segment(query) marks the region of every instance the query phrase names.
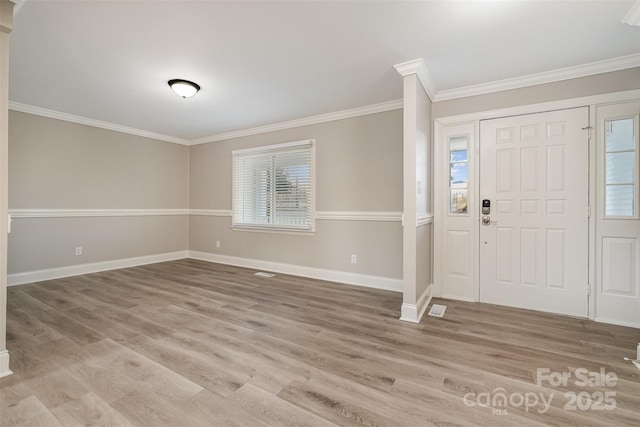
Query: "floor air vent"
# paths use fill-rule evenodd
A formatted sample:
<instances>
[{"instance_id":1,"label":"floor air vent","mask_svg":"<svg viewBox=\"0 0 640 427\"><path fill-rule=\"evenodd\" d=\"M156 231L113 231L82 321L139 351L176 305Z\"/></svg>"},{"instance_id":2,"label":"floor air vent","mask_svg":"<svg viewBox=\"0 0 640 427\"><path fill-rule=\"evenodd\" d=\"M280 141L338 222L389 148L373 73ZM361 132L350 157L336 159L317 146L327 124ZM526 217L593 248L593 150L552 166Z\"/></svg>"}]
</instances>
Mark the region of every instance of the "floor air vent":
<instances>
[{"instance_id":1,"label":"floor air vent","mask_svg":"<svg viewBox=\"0 0 640 427\"><path fill-rule=\"evenodd\" d=\"M256 272L255 275L257 276L264 277L268 278L276 276L273 274L265 272Z\"/></svg>"},{"instance_id":2,"label":"floor air vent","mask_svg":"<svg viewBox=\"0 0 640 427\"><path fill-rule=\"evenodd\" d=\"M445 317L444 316L447 306L443 305L433 304L431 307L430 311L428 313L429 316L441 317Z\"/></svg>"}]
</instances>

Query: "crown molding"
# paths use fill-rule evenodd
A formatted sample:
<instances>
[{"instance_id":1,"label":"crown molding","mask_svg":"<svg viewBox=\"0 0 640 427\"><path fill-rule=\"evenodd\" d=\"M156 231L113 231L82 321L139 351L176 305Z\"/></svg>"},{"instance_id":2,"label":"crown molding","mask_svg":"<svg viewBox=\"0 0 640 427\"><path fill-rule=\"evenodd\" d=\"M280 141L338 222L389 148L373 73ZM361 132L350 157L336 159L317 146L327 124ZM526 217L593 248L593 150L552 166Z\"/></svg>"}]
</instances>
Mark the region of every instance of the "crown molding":
<instances>
[{"instance_id":1,"label":"crown molding","mask_svg":"<svg viewBox=\"0 0 640 427\"><path fill-rule=\"evenodd\" d=\"M467 86L454 89L440 91L435 95L434 102L454 99L486 94L555 82L626 69L640 66L640 53L611 59L539 73L518 77L495 81L487 83Z\"/></svg>"},{"instance_id":2,"label":"crown molding","mask_svg":"<svg viewBox=\"0 0 640 427\"><path fill-rule=\"evenodd\" d=\"M14 11L13 9L14 17L24 5L27 1L28 0L11 0L14 4Z\"/></svg>"},{"instance_id":3,"label":"crown molding","mask_svg":"<svg viewBox=\"0 0 640 427\"><path fill-rule=\"evenodd\" d=\"M6 34L10 34L14 26L15 6L12 2L8 1L0 1L0 33Z\"/></svg>"},{"instance_id":4,"label":"crown molding","mask_svg":"<svg viewBox=\"0 0 640 427\"><path fill-rule=\"evenodd\" d=\"M203 144L322 123L400 109L403 109L403 100L399 99L350 109L235 131L217 134L189 140L124 126L11 101L8 103L11 110L85 125L187 146ZM566 80L636 67L640 67L640 53L616 58L524 76L440 91L437 90L422 58L395 65L394 67L401 76L416 74L430 99L435 102L486 94Z\"/></svg>"},{"instance_id":5,"label":"crown molding","mask_svg":"<svg viewBox=\"0 0 640 427\"><path fill-rule=\"evenodd\" d=\"M60 120L109 130L148 138L183 145L189 145L189 141L184 139L124 126L88 118L29 105L11 101L9 101L9 109L11 110Z\"/></svg>"},{"instance_id":6,"label":"crown molding","mask_svg":"<svg viewBox=\"0 0 640 427\"><path fill-rule=\"evenodd\" d=\"M622 21L622 23L634 26L640 26L640 0L637 0L625 16Z\"/></svg>"},{"instance_id":7,"label":"crown molding","mask_svg":"<svg viewBox=\"0 0 640 427\"><path fill-rule=\"evenodd\" d=\"M411 74L416 74L418 78L430 99L433 100L437 94L437 90L432 78L422 58L417 59L394 65L394 67L400 75L404 77Z\"/></svg>"},{"instance_id":8,"label":"crown molding","mask_svg":"<svg viewBox=\"0 0 640 427\"><path fill-rule=\"evenodd\" d=\"M208 136L191 140L189 145L196 145L237 138L270 132L305 126L324 123L339 120L399 109L403 109L403 100L399 99L340 111L307 117L299 119L262 126Z\"/></svg>"}]
</instances>

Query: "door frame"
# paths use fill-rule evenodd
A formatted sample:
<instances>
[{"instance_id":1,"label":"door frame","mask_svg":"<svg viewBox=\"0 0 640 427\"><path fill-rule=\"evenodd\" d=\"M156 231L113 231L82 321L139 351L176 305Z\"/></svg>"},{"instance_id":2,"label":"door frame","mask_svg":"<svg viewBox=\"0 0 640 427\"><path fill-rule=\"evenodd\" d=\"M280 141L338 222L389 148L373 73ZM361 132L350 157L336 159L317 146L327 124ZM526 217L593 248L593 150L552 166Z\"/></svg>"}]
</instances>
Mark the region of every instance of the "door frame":
<instances>
[{"instance_id":1,"label":"door frame","mask_svg":"<svg viewBox=\"0 0 640 427\"><path fill-rule=\"evenodd\" d=\"M478 302L480 293L479 268L479 207L474 205L469 206L469 221L471 221L471 231L470 264L472 268L471 279L472 289L467 289L463 294L457 293L453 296L447 289L443 267L445 260L445 219L447 215L448 197L447 162L444 136L448 126L473 126L472 136L473 146L469 148L473 153L473 176L470 177L469 198L477 204L479 197L479 152L480 120L494 119L582 107L589 107L589 123L592 128L596 122L596 106L628 101L640 98L640 89L628 91L619 92L498 109L445 117L435 119L433 128L434 154L434 193L434 296ZM595 321L596 279L595 208L596 200L596 134L591 130L589 141L589 202L591 213L588 221L589 235L588 264L588 278L591 291L588 304L588 318Z\"/></svg>"}]
</instances>

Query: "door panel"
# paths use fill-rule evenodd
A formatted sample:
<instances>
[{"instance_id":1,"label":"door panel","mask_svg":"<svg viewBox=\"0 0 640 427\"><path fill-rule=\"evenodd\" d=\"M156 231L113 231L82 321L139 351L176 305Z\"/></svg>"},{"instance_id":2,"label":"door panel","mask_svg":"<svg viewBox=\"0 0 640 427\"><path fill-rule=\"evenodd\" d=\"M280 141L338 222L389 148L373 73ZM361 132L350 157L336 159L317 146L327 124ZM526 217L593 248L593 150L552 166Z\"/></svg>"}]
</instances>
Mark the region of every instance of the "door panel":
<instances>
[{"instance_id":1,"label":"door panel","mask_svg":"<svg viewBox=\"0 0 640 427\"><path fill-rule=\"evenodd\" d=\"M597 145L597 188L598 198L596 244L596 320L636 327L640 327L640 199L640 122L640 102L629 102L620 104L601 106L596 109Z\"/></svg>"},{"instance_id":2,"label":"door panel","mask_svg":"<svg viewBox=\"0 0 640 427\"><path fill-rule=\"evenodd\" d=\"M585 129L588 125L588 108L573 109L482 121L480 125L480 198L490 200L491 206L487 225L480 224L480 300L484 302L585 317L588 310L587 284L588 280L588 137Z\"/></svg>"}]
</instances>

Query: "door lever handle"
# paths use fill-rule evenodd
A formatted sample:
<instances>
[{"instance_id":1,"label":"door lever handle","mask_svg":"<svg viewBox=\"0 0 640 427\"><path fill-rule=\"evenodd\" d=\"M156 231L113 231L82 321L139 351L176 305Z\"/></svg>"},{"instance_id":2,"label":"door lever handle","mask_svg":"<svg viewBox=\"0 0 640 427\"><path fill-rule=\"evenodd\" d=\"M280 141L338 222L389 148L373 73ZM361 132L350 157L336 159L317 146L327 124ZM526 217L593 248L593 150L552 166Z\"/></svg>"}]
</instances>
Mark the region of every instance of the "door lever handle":
<instances>
[{"instance_id":1,"label":"door lever handle","mask_svg":"<svg viewBox=\"0 0 640 427\"><path fill-rule=\"evenodd\" d=\"M482 225L487 226L491 225L495 225L499 222L497 221L491 221L491 220L490 216L486 215L484 215L483 217L482 215L481 221Z\"/></svg>"}]
</instances>

